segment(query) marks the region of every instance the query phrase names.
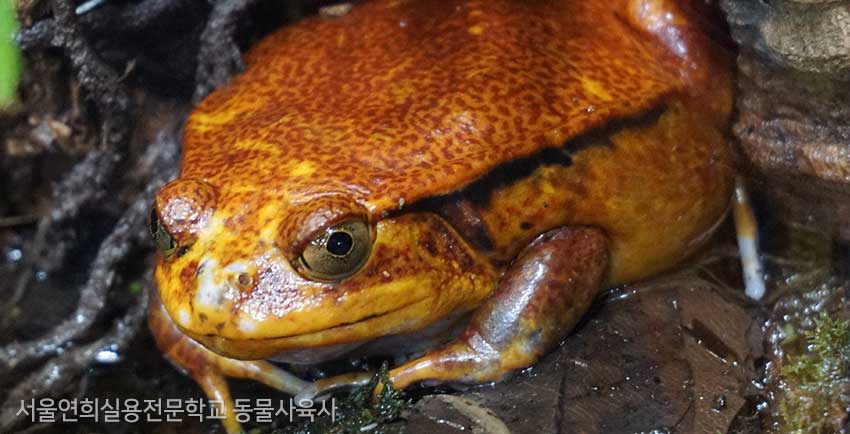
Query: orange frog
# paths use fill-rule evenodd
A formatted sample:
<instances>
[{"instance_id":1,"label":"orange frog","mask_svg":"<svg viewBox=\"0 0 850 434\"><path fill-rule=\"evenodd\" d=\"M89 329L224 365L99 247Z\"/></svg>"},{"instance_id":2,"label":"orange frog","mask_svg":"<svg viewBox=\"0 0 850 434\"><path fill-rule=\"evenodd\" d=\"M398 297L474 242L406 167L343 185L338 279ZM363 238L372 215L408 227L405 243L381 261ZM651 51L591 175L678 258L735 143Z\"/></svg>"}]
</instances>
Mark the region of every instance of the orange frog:
<instances>
[{"instance_id":1,"label":"orange frog","mask_svg":"<svg viewBox=\"0 0 850 434\"><path fill-rule=\"evenodd\" d=\"M150 325L163 353L197 380L209 397L222 401L228 433L240 432L224 377L254 378L286 392L310 396L338 385L362 381L362 375L343 376L307 383L266 362L314 363L354 352L387 351L418 355L389 371L389 378L399 389L422 380L473 383L494 381L533 363L560 342L580 319L600 289L640 279L671 267L705 240L726 211L731 191L731 154L724 134L731 106L731 74L724 50L704 34L702 15L674 0L375 0L361 3L343 17L313 17L270 34L246 55L247 70L204 100L191 114L186 127L181 175L158 192L149 225L161 257L155 272L160 295L150 310Z\"/></svg>"}]
</instances>

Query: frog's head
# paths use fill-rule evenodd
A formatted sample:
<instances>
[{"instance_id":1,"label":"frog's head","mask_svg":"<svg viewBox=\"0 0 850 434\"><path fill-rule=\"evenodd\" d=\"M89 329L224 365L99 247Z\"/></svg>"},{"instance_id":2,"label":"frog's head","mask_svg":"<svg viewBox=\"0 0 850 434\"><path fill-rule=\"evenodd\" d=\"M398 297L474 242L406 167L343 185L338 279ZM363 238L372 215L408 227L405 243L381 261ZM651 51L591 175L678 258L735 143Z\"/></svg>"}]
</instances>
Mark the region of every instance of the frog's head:
<instances>
[{"instance_id":1,"label":"frog's head","mask_svg":"<svg viewBox=\"0 0 850 434\"><path fill-rule=\"evenodd\" d=\"M156 279L164 306L177 325L189 335L219 353L238 358L262 358L286 351L361 341L380 336L417 330L452 313L471 309L485 297L494 285L495 271L440 217L429 213L409 213L376 220L363 205L343 194L324 194L315 197L294 198L278 192L219 188L199 180L178 179L159 190L150 218L150 230L161 257L156 270Z\"/></svg>"}]
</instances>

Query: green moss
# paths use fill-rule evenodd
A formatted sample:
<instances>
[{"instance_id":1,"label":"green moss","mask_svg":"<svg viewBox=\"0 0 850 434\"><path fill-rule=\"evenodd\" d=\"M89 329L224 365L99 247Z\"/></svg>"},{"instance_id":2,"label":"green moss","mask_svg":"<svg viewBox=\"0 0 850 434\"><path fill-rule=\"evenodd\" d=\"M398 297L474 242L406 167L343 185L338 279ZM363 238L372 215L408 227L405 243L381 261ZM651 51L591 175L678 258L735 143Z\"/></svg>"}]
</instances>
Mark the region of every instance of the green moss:
<instances>
[{"instance_id":1,"label":"green moss","mask_svg":"<svg viewBox=\"0 0 850 434\"><path fill-rule=\"evenodd\" d=\"M403 393L393 388L387 376L387 368L386 363L366 386L355 389L345 398L336 400L336 414L332 421L330 416L319 418L312 422L306 422L300 425L293 425L271 431L271 434L361 434L365 432L372 434L402 434L405 429L404 422L401 418L401 413L410 406L410 401L405 398ZM386 385L378 395L377 399L373 399L373 391L379 382Z\"/></svg>"},{"instance_id":2,"label":"green moss","mask_svg":"<svg viewBox=\"0 0 850 434\"><path fill-rule=\"evenodd\" d=\"M0 111L10 109L17 101L17 89L20 76L21 62L19 49L15 41L15 34L17 31L17 23L13 0L0 0Z\"/></svg>"},{"instance_id":3,"label":"green moss","mask_svg":"<svg viewBox=\"0 0 850 434\"><path fill-rule=\"evenodd\" d=\"M780 373L783 382L784 396L780 402L780 412L784 428L781 432L796 434L814 434L838 432L850 406L850 340L850 322L830 317L824 314L817 319L815 329L802 334L808 343L806 355L789 356Z\"/></svg>"}]
</instances>

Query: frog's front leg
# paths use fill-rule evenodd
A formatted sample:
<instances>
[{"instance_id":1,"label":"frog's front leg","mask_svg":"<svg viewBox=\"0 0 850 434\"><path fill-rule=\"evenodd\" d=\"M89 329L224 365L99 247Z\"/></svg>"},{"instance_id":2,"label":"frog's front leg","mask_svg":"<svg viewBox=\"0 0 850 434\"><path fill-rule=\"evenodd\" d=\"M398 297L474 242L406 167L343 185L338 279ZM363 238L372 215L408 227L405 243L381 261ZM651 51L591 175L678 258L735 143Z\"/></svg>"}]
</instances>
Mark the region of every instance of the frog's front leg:
<instances>
[{"instance_id":1,"label":"frog's front leg","mask_svg":"<svg viewBox=\"0 0 850 434\"><path fill-rule=\"evenodd\" d=\"M232 359L216 354L183 333L173 322L158 297L154 298L149 309L148 320L150 329L160 350L167 358L195 380L201 387L208 398L218 406L219 413L223 420L223 424L228 434L235 434L243 432L236 418L233 401L225 377L243 378L257 381L288 394L294 395L311 384L292 375L265 361L248 361Z\"/></svg>"},{"instance_id":2,"label":"frog's front leg","mask_svg":"<svg viewBox=\"0 0 850 434\"><path fill-rule=\"evenodd\" d=\"M445 346L406 363L390 371L389 376L395 387L404 388L416 381L429 380L475 383L500 380L513 371L531 365L558 343L572 328L587 310L599 290L608 265L608 251L607 238L601 230L587 227L566 227L553 230L541 235L523 251L505 273L493 295L474 313L470 323L461 336Z\"/></svg>"}]
</instances>

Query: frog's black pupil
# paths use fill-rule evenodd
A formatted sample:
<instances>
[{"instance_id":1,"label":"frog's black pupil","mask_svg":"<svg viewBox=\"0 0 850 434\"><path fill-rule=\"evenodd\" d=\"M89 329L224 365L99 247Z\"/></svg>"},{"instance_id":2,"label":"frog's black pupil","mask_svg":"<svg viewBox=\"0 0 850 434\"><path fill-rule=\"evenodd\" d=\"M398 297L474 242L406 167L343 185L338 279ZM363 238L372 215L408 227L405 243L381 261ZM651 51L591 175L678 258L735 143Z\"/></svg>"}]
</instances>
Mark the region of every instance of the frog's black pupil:
<instances>
[{"instance_id":1,"label":"frog's black pupil","mask_svg":"<svg viewBox=\"0 0 850 434\"><path fill-rule=\"evenodd\" d=\"M350 252L353 245L353 239L347 232L335 232L330 235L326 247L328 252L334 255L341 256L345 255Z\"/></svg>"}]
</instances>

